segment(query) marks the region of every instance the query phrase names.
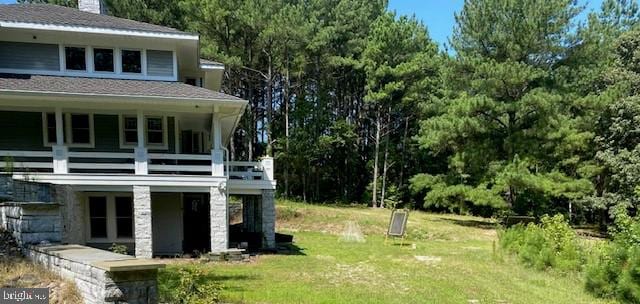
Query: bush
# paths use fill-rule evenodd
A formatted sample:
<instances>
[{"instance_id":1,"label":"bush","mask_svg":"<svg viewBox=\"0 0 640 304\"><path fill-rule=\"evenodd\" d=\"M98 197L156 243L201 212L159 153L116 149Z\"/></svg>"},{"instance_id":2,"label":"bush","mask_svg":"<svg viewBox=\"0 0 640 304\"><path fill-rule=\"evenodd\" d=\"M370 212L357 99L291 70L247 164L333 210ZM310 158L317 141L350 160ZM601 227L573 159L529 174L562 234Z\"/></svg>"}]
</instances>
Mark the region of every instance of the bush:
<instances>
[{"instance_id":1,"label":"bush","mask_svg":"<svg viewBox=\"0 0 640 304\"><path fill-rule=\"evenodd\" d=\"M582 249L578 242L577 236L562 215L558 215L551 217L545 215L542 217L540 226L532 223L526 226L518 225L511 228L501 231L499 235L501 247L509 252L516 254L525 265L541 270L548 268L555 268L565 271L572 271L580 269L583 261Z\"/></svg>"},{"instance_id":2,"label":"bush","mask_svg":"<svg viewBox=\"0 0 640 304\"><path fill-rule=\"evenodd\" d=\"M186 267L180 269L173 275L168 275L165 271L159 276L160 298L161 302L184 304L207 304L220 303L222 287L220 283L207 276L199 267Z\"/></svg>"},{"instance_id":3,"label":"bush","mask_svg":"<svg viewBox=\"0 0 640 304\"><path fill-rule=\"evenodd\" d=\"M603 297L614 297L625 303L640 303L640 218L632 218L624 214L616 216L616 228L612 231L613 237L613 241L599 246L590 259L587 265L586 276L586 289L598 296Z\"/></svg>"}]
</instances>

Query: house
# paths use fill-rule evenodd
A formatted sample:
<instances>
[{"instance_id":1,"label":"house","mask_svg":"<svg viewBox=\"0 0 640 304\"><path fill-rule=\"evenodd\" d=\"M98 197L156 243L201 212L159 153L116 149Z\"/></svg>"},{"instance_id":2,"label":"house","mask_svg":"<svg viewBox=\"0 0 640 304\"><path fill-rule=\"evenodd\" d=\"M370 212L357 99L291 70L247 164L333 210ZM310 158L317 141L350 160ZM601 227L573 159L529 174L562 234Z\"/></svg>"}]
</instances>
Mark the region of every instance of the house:
<instances>
[{"instance_id":1,"label":"house","mask_svg":"<svg viewBox=\"0 0 640 304\"><path fill-rule=\"evenodd\" d=\"M13 179L49 183L64 188L62 242L106 249L114 243L127 245L136 257L149 257L197 251L223 252L229 249L229 195L242 197L244 230L261 236L261 248L273 248L275 244L275 224L273 159L266 157L257 162L230 160L227 147L248 101L219 92L225 67L221 64L199 58L199 36L166 27L107 16L101 0L79 0L79 9L42 4L0 5L0 168L11 172Z\"/></svg>"}]
</instances>

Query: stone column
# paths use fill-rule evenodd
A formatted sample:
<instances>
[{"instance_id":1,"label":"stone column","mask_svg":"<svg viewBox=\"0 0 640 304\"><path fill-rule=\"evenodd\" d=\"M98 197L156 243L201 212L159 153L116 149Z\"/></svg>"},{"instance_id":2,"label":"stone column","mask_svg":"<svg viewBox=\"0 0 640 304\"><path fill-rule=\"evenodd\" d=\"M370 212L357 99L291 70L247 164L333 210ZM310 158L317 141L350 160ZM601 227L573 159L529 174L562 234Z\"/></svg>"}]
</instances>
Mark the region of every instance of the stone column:
<instances>
[{"instance_id":1,"label":"stone column","mask_svg":"<svg viewBox=\"0 0 640 304\"><path fill-rule=\"evenodd\" d=\"M134 202L134 226L135 248L135 256L141 258L152 258L153 253L152 246L152 224L151 195L149 186L133 186Z\"/></svg>"},{"instance_id":2,"label":"stone column","mask_svg":"<svg viewBox=\"0 0 640 304\"><path fill-rule=\"evenodd\" d=\"M261 213L262 220L261 218L263 237L263 247L266 249L273 249L276 247L275 238L275 226L276 216L275 207L274 190L262 190Z\"/></svg>"},{"instance_id":3,"label":"stone column","mask_svg":"<svg viewBox=\"0 0 640 304\"><path fill-rule=\"evenodd\" d=\"M210 188L210 226L211 248L211 252L222 252L228 250L228 211L225 191L217 186Z\"/></svg>"}]
</instances>

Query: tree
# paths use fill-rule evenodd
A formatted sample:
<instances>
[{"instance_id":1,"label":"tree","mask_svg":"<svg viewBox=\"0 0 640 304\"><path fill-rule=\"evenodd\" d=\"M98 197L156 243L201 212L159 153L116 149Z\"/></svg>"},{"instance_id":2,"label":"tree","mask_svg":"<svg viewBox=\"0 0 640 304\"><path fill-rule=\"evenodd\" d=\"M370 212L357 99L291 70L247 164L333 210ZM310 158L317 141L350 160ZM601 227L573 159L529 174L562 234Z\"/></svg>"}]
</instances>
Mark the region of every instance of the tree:
<instances>
[{"instance_id":1,"label":"tree","mask_svg":"<svg viewBox=\"0 0 640 304\"><path fill-rule=\"evenodd\" d=\"M375 129L372 139L374 143L372 185L372 206L377 207L383 205L389 159L390 137L403 126L404 119L409 119L417 102L421 98L427 98L433 91L435 86L432 78L438 77L437 46L430 40L426 27L414 17L401 16L397 19L394 13L386 13L378 18L373 24L363 56L362 60L366 76L366 91L365 100L374 117L372 123ZM378 201L378 188L380 145L385 141L382 183L382 198Z\"/></svg>"},{"instance_id":2,"label":"tree","mask_svg":"<svg viewBox=\"0 0 640 304\"><path fill-rule=\"evenodd\" d=\"M457 53L454 67L447 72L448 94L441 102L435 114L422 121L417 140L422 148L433 154L447 154L448 172L435 172L415 176L412 180L414 191L426 193L425 204L458 204L486 205L498 208L508 207L520 212L532 212L541 199L564 199L558 189L574 189L571 199L588 194L591 188L589 181L578 175L567 174L556 160L547 156L553 155L553 139L548 136L563 128L563 116L569 104L566 96L556 87L560 85L557 72L573 47L571 36L574 31L574 19L581 10L572 0L537 1L467 0L460 14L455 15L457 24L451 43Z\"/></svg>"}]
</instances>

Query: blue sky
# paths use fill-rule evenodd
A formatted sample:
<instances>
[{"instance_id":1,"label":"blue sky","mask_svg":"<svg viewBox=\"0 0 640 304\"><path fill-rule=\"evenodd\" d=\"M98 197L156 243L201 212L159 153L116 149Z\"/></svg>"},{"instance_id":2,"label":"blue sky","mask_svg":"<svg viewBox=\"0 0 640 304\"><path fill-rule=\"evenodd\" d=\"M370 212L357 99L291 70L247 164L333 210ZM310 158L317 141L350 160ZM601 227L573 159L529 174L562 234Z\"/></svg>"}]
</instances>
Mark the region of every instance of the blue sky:
<instances>
[{"instance_id":1,"label":"blue sky","mask_svg":"<svg viewBox=\"0 0 640 304\"><path fill-rule=\"evenodd\" d=\"M389 10L395 10L398 14L409 15L415 15L425 23L428 27L431 37L441 45L447 42L455 23L454 16L454 12L459 11L462 7L464 0L389 0ZM603 0L578 0L582 4L587 4L586 12L593 10L598 10ZM0 3L14 3L16 0L0 0Z\"/></svg>"},{"instance_id":2,"label":"blue sky","mask_svg":"<svg viewBox=\"0 0 640 304\"><path fill-rule=\"evenodd\" d=\"M398 14L405 15L415 15L427 25L431 38L438 42L441 46L448 42L448 38L451 34L455 23L454 16L454 12L458 11L463 7L464 0L389 0L389 10L395 10ZM590 11L599 9L603 0L579 0L579 4L588 4L583 16Z\"/></svg>"}]
</instances>

